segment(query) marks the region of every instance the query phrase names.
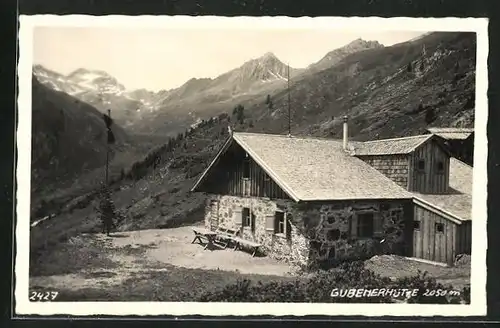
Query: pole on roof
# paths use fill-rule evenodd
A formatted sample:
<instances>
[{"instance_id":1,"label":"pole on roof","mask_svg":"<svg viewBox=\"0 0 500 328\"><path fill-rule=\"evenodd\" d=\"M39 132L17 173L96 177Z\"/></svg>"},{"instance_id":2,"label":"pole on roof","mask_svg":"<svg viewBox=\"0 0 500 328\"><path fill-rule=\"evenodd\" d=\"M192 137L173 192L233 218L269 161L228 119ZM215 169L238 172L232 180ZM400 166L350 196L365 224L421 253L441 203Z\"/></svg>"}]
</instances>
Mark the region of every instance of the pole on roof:
<instances>
[{"instance_id":1,"label":"pole on roof","mask_svg":"<svg viewBox=\"0 0 500 328\"><path fill-rule=\"evenodd\" d=\"M290 67L288 63L287 68L287 84L288 102L288 135L291 136L291 110L290 105L291 107L290 98L290 73L289 75Z\"/></svg>"}]
</instances>

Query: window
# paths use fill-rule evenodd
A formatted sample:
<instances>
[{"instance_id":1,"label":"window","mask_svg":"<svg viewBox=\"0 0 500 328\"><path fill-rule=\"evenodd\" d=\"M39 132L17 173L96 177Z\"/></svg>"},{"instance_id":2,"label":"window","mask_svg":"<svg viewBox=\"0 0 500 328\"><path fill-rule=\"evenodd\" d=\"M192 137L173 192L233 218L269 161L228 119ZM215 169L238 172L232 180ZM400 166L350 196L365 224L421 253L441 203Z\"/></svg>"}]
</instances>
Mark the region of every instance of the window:
<instances>
[{"instance_id":1,"label":"window","mask_svg":"<svg viewBox=\"0 0 500 328\"><path fill-rule=\"evenodd\" d=\"M275 233L273 234L286 238L290 243L291 239L292 229L291 221L291 217L290 213L286 213L281 211L276 211L274 215L266 219L266 230L271 230ZM271 221L267 221L270 219ZM271 228L270 223L272 226Z\"/></svg>"},{"instance_id":2,"label":"window","mask_svg":"<svg viewBox=\"0 0 500 328\"><path fill-rule=\"evenodd\" d=\"M250 217L250 209L248 208L243 208L242 211L242 224L245 228L245 226L250 226L251 221L250 223L251 218Z\"/></svg>"},{"instance_id":3,"label":"window","mask_svg":"<svg viewBox=\"0 0 500 328\"><path fill-rule=\"evenodd\" d=\"M249 179L250 177L250 162L248 158L245 158L243 162L243 178L245 179Z\"/></svg>"},{"instance_id":4,"label":"window","mask_svg":"<svg viewBox=\"0 0 500 328\"><path fill-rule=\"evenodd\" d=\"M263 192L265 197L271 197L271 184L270 179L266 174L264 177L264 181Z\"/></svg>"},{"instance_id":5,"label":"window","mask_svg":"<svg viewBox=\"0 0 500 328\"><path fill-rule=\"evenodd\" d=\"M420 171L424 171L425 169L425 160L421 159L419 161L418 159L417 165L417 169Z\"/></svg>"},{"instance_id":6,"label":"window","mask_svg":"<svg viewBox=\"0 0 500 328\"><path fill-rule=\"evenodd\" d=\"M443 173L444 171L444 163L442 161L438 161L437 164L437 169L438 173Z\"/></svg>"},{"instance_id":7,"label":"window","mask_svg":"<svg viewBox=\"0 0 500 328\"><path fill-rule=\"evenodd\" d=\"M363 214L358 214L357 235L361 238L369 238L373 237L374 231L374 217L373 213L361 213Z\"/></svg>"},{"instance_id":8,"label":"window","mask_svg":"<svg viewBox=\"0 0 500 328\"><path fill-rule=\"evenodd\" d=\"M254 232L255 226L255 215L252 213L250 213L250 209L248 208L243 208L242 211L242 226L245 227L250 227Z\"/></svg>"},{"instance_id":9,"label":"window","mask_svg":"<svg viewBox=\"0 0 500 328\"><path fill-rule=\"evenodd\" d=\"M420 221L416 220L414 220L413 223L413 229L419 231L420 229Z\"/></svg>"},{"instance_id":10,"label":"window","mask_svg":"<svg viewBox=\"0 0 500 328\"><path fill-rule=\"evenodd\" d=\"M285 234L286 225L285 222L285 213L283 212L275 212L275 233L284 234Z\"/></svg>"},{"instance_id":11,"label":"window","mask_svg":"<svg viewBox=\"0 0 500 328\"><path fill-rule=\"evenodd\" d=\"M442 223L436 223L435 225L435 229L436 233L443 233L444 231L444 224Z\"/></svg>"}]
</instances>

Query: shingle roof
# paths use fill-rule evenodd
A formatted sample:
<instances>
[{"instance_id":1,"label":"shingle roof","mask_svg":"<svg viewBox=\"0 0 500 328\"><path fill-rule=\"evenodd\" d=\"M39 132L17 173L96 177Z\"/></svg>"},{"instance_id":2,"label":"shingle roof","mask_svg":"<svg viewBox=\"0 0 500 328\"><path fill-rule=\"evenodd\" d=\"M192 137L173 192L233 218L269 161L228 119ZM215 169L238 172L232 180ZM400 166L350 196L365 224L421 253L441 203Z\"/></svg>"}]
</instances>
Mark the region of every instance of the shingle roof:
<instances>
[{"instance_id":1,"label":"shingle roof","mask_svg":"<svg viewBox=\"0 0 500 328\"><path fill-rule=\"evenodd\" d=\"M451 214L460 220L472 220L472 202L472 167L454 158L450 158L450 170L449 185L451 189L448 194L424 194L414 193L416 198L424 201L442 210Z\"/></svg>"},{"instance_id":2,"label":"shingle roof","mask_svg":"<svg viewBox=\"0 0 500 328\"><path fill-rule=\"evenodd\" d=\"M450 160L450 170L449 183L450 187L460 192L467 194L472 195L473 170L471 166L457 159L452 157Z\"/></svg>"},{"instance_id":3,"label":"shingle roof","mask_svg":"<svg viewBox=\"0 0 500 328\"><path fill-rule=\"evenodd\" d=\"M390 139L386 139L362 142L358 142L353 144L354 150L354 155L358 156L371 155L385 155L408 154L415 150L419 146L431 138L433 138L431 134L427 135L423 135Z\"/></svg>"},{"instance_id":4,"label":"shingle roof","mask_svg":"<svg viewBox=\"0 0 500 328\"><path fill-rule=\"evenodd\" d=\"M465 139L469 137L473 132L474 134L474 129L470 128L428 128L427 131L429 132L445 139Z\"/></svg>"},{"instance_id":5,"label":"shingle roof","mask_svg":"<svg viewBox=\"0 0 500 328\"><path fill-rule=\"evenodd\" d=\"M246 133L234 133L233 138L291 197L298 201L361 199L410 199L412 195L375 169L360 159L352 156L343 150L341 141L328 139L290 137L282 135L277 135Z\"/></svg>"}]
</instances>

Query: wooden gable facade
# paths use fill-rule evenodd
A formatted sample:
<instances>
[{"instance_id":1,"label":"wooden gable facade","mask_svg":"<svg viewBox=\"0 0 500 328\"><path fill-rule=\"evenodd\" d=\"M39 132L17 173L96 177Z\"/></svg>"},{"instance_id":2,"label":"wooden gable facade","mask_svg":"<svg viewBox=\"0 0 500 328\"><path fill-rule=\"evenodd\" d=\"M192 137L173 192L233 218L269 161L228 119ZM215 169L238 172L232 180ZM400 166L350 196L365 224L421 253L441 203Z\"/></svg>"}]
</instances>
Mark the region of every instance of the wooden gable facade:
<instances>
[{"instance_id":1,"label":"wooden gable facade","mask_svg":"<svg viewBox=\"0 0 500 328\"><path fill-rule=\"evenodd\" d=\"M413 256L419 258L437 262L446 263L452 266L457 255L462 254L470 254L471 250L471 221L465 221L461 222L448 217L446 214L442 213L438 210L420 202L415 202L414 206L413 241Z\"/></svg>"},{"instance_id":2,"label":"wooden gable facade","mask_svg":"<svg viewBox=\"0 0 500 328\"><path fill-rule=\"evenodd\" d=\"M369 164L388 177L397 184L409 191L422 193L435 194L442 194L448 192L449 176L449 160L450 156L446 149L435 138L431 138L408 154L362 155L358 157Z\"/></svg>"},{"instance_id":3,"label":"wooden gable facade","mask_svg":"<svg viewBox=\"0 0 500 328\"><path fill-rule=\"evenodd\" d=\"M474 143L474 133L472 133L465 139L448 139L442 138L444 143L448 148L453 156L473 167Z\"/></svg>"},{"instance_id":4,"label":"wooden gable facade","mask_svg":"<svg viewBox=\"0 0 500 328\"><path fill-rule=\"evenodd\" d=\"M197 189L201 192L212 194L246 197L260 197L274 199L291 199L246 152L242 147L235 142L231 142L227 150L219 157L217 162L211 167L211 171L205 180L201 182Z\"/></svg>"},{"instance_id":5,"label":"wooden gable facade","mask_svg":"<svg viewBox=\"0 0 500 328\"><path fill-rule=\"evenodd\" d=\"M440 143L436 139L432 138L415 149L408 157L409 165L408 190L415 192L431 194L442 194L448 192L449 180L449 175L450 155Z\"/></svg>"}]
</instances>

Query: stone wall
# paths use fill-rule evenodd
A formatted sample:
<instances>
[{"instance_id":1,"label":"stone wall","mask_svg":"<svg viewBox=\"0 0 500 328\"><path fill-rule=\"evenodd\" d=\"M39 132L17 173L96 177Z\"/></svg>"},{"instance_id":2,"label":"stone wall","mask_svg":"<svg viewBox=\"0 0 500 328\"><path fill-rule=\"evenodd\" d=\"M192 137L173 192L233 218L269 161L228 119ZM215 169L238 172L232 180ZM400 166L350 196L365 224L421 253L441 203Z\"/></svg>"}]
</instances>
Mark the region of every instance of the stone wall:
<instances>
[{"instance_id":1,"label":"stone wall","mask_svg":"<svg viewBox=\"0 0 500 328\"><path fill-rule=\"evenodd\" d=\"M407 238L411 237L409 229L412 218L411 203L407 201L382 202L378 201L358 201L354 202L340 202L324 204L309 204L298 206L293 210L296 217L300 216L304 223L304 234L308 237L310 249L309 254L309 264L317 263L330 264L343 260L368 258L378 253L403 254L407 252ZM374 238L359 238L356 233L356 216L363 213L374 213ZM379 242L385 238L384 244Z\"/></svg>"},{"instance_id":2,"label":"stone wall","mask_svg":"<svg viewBox=\"0 0 500 328\"><path fill-rule=\"evenodd\" d=\"M408 158L404 155L381 155L379 156L360 156L360 160L361 159L388 177L393 181L402 187L407 189L408 185L408 177L409 173L408 168L409 163Z\"/></svg>"},{"instance_id":3,"label":"stone wall","mask_svg":"<svg viewBox=\"0 0 500 328\"><path fill-rule=\"evenodd\" d=\"M219 226L240 230L243 238L261 243L267 256L295 265L306 266L342 260L369 258L377 253L403 254L408 252L406 248L407 242L411 243L411 231L405 230L412 227L412 219L411 201L369 201L314 203L295 203L291 201L271 200L249 197L223 196L212 196L207 202L205 221L206 227L210 229L210 222L212 222L210 199L218 200ZM266 231L266 217L274 214L276 210L285 211L292 224L291 239ZM374 237L360 239L356 234L356 216L363 213L374 213ZM235 222L235 211L247 206L255 216L255 232L249 227L241 227ZM386 242L380 243L383 238Z\"/></svg>"},{"instance_id":4,"label":"stone wall","mask_svg":"<svg viewBox=\"0 0 500 328\"><path fill-rule=\"evenodd\" d=\"M266 218L269 216L274 216L276 210L280 210L287 211L290 202L282 200L275 201L267 199L254 197L220 196L211 196L207 201L206 205L205 224L207 229L211 228L210 223L212 220L211 212L213 209L210 203L213 199L218 201L218 208L219 226L239 230L242 238L257 242L263 245L263 249L267 256L282 261L295 265L306 265L308 258L308 244L306 239L296 226L292 224L290 238L288 239L284 236L275 234L271 231L266 231ZM251 227L240 227L235 218L235 212L244 207L249 208L251 213L255 216L255 231L252 231ZM211 230L215 230L214 226Z\"/></svg>"}]
</instances>

